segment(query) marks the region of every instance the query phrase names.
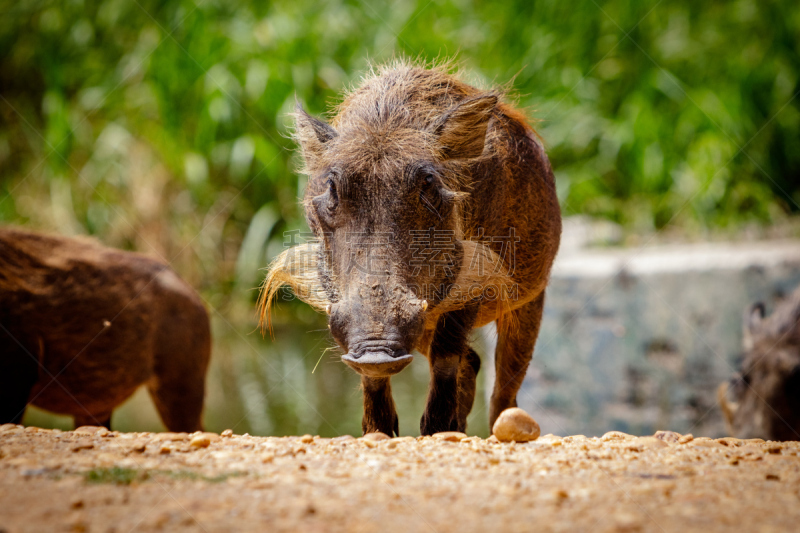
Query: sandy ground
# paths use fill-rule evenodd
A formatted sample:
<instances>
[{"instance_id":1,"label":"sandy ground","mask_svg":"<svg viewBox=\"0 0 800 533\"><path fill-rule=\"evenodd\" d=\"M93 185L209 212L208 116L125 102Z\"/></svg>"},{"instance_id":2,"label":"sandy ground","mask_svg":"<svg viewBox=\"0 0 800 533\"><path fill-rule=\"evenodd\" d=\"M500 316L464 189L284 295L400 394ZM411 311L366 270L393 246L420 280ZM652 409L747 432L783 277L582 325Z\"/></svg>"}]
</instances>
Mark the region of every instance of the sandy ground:
<instances>
[{"instance_id":1,"label":"sandy ground","mask_svg":"<svg viewBox=\"0 0 800 533\"><path fill-rule=\"evenodd\" d=\"M109 432L103 428L80 428L73 433L0 425L0 530L4 533L55 531L125 532L134 531L181 531L214 532L243 531L429 531L433 532L496 531L797 531L800 523L800 443L702 439L674 434L638 438L613 432L599 438L545 436L532 443L499 443L477 438L400 438L381 440L304 437L268 438L235 435Z\"/></svg>"}]
</instances>

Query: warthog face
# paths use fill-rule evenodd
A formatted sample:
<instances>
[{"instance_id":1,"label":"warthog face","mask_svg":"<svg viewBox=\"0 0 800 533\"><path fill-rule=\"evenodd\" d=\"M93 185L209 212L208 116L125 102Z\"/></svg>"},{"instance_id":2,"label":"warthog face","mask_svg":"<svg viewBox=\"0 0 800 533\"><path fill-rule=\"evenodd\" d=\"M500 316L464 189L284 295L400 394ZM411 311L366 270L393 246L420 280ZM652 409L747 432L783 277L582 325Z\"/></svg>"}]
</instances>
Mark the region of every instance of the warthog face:
<instances>
[{"instance_id":1,"label":"warthog face","mask_svg":"<svg viewBox=\"0 0 800 533\"><path fill-rule=\"evenodd\" d=\"M764 304L756 304L745 313L743 345L746 354L740 372L728 382L721 384L718 390L718 399L731 434L740 438L762 438L766 440L800 440L800 323L800 292L795 291L794 295L778 307L773 315L764 320Z\"/></svg>"}]
</instances>

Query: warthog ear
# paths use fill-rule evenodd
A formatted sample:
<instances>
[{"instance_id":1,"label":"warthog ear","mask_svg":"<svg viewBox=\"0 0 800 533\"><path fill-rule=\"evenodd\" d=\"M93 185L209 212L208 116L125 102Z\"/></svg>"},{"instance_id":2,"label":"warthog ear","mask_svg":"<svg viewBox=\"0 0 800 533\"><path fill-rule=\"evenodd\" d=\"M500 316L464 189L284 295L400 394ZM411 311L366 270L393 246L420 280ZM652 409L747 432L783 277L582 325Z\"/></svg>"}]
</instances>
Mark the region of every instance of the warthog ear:
<instances>
[{"instance_id":1,"label":"warthog ear","mask_svg":"<svg viewBox=\"0 0 800 533\"><path fill-rule=\"evenodd\" d=\"M314 167L313 161L324 153L326 143L338 136L337 132L333 127L321 120L311 116L305 111L300 103L297 103L294 115L296 128L294 136L301 148L308 167Z\"/></svg>"},{"instance_id":2,"label":"warthog ear","mask_svg":"<svg viewBox=\"0 0 800 533\"><path fill-rule=\"evenodd\" d=\"M498 101L497 95L476 97L463 101L449 109L434 126L434 132L438 137L438 141L445 158L452 159L465 159L478 157L483 153L489 119Z\"/></svg>"},{"instance_id":3,"label":"warthog ear","mask_svg":"<svg viewBox=\"0 0 800 533\"><path fill-rule=\"evenodd\" d=\"M745 312L743 318L743 348L747 351L752 350L754 342L753 338L763 320L765 312L765 307L762 302L758 302L749 307Z\"/></svg>"}]
</instances>

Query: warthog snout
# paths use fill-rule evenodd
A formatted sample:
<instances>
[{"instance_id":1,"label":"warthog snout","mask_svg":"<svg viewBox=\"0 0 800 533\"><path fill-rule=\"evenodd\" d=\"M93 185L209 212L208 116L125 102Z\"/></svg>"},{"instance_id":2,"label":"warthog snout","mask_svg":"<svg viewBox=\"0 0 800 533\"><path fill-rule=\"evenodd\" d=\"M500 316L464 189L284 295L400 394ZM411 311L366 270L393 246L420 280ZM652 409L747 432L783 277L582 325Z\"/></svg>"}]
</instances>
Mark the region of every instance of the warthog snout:
<instances>
[{"instance_id":1,"label":"warthog snout","mask_svg":"<svg viewBox=\"0 0 800 533\"><path fill-rule=\"evenodd\" d=\"M427 302L414 299L390 300L379 306L375 306L373 302L366 302L358 298L332 305L330 315L330 329L335 340L346 352L342 357L343 362L362 375L375 378L391 376L401 371L412 361L413 355L409 353L413 348L422 330L424 312L427 307Z\"/></svg>"},{"instance_id":2,"label":"warthog snout","mask_svg":"<svg viewBox=\"0 0 800 533\"><path fill-rule=\"evenodd\" d=\"M390 351L382 348L361 352L351 352L342 356L342 360L350 367L360 374L365 376L374 378L391 376L401 371L412 361L413 355L401 350Z\"/></svg>"}]
</instances>

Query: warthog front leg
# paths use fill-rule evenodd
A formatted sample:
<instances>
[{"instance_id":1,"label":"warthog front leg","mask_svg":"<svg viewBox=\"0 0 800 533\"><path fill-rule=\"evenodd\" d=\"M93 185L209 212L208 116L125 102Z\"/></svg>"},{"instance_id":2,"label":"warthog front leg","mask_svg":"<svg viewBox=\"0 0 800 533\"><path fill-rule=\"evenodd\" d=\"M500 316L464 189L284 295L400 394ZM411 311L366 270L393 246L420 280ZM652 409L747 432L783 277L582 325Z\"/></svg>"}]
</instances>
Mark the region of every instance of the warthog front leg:
<instances>
[{"instance_id":1,"label":"warthog front leg","mask_svg":"<svg viewBox=\"0 0 800 533\"><path fill-rule=\"evenodd\" d=\"M390 378L373 378L362 376L361 380L364 398L364 412L362 420L362 430L364 434L375 432L382 432L390 436L399 434L399 422L391 392Z\"/></svg>"},{"instance_id":2,"label":"warthog front leg","mask_svg":"<svg viewBox=\"0 0 800 533\"><path fill-rule=\"evenodd\" d=\"M544 303L544 292L533 301L514 311L514 326L498 333L498 340L495 353L495 361L496 375L494 389L491 397L489 427L491 428L501 412L508 408L517 406L516 397L533 355L533 349L538 336Z\"/></svg>"},{"instance_id":3,"label":"warthog front leg","mask_svg":"<svg viewBox=\"0 0 800 533\"><path fill-rule=\"evenodd\" d=\"M431 377L426 408L420 423L421 435L429 435L444 431L464 430L466 426L466 416L471 408L474 397L476 368L472 351L468 344L468 336L477 317L479 306L473 305L463 309L444 314L439 318L431 347L429 358ZM459 374L463 374L464 392L460 393Z\"/></svg>"},{"instance_id":4,"label":"warthog front leg","mask_svg":"<svg viewBox=\"0 0 800 533\"><path fill-rule=\"evenodd\" d=\"M458 411L457 430L465 433L467 425L467 418L473 406L476 392L476 381L481 363L480 359L476 352L470 347L466 354L461 358L458 379Z\"/></svg>"}]
</instances>

